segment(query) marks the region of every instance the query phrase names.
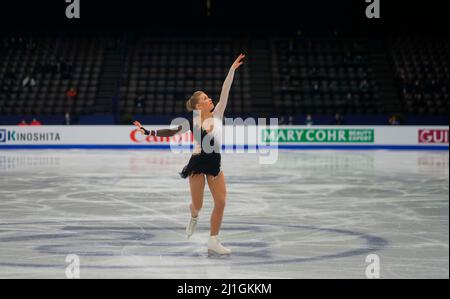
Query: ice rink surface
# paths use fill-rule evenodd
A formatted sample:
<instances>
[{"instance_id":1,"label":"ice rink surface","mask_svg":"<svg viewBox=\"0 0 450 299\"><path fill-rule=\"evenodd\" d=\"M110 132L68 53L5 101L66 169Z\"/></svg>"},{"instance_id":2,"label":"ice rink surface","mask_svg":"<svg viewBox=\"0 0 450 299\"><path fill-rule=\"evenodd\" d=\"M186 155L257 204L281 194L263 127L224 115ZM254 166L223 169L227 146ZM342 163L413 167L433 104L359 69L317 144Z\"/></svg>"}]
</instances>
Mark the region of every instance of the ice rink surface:
<instances>
[{"instance_id":1,"label":"ice rink surface","mask_svg":"<svg viewBox=\"0 0 450 299\"><path fill-rule=\"evenodd\" d=\"M228 200L221 235L224 245L234 250L230 259L208 259L206 247L209 234L209 218L212 207L212 198L206 185L204 207L200 216L198 232L188 241L184 229L189 218L188 207L190 200L188 181L180 178L178 173L189 159L189 154L176 154L163 150L30 150L1 150L0 155L0 278L66 278L67 255L74 254L80 258L80 278L366 278L366 269L371 263L367 256L375 254L379 257L381 278L449 278L449 151L280 151L277 164L261 166L255 154L223 154L222 163L228 189Z\"/></svg>"}]
</instances>

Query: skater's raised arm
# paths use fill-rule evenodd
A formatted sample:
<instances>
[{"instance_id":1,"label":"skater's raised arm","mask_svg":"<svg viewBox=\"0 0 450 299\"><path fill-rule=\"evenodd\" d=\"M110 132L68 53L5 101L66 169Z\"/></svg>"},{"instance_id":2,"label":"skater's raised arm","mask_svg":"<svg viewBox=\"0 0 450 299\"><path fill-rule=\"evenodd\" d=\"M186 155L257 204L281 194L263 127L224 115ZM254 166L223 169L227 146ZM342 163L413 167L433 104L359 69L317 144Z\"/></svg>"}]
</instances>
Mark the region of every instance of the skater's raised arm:
<instances>
[{"instance_id":1,"label":"skater's raised arm","mask_svg":"<svg viewBox=\"0 0 450 299\"><path fill-rule=\"evenodd\" d=\"M219 102L216 106L215 111L214 109L214 114L222 118L226 107L229 95L229 92L231 88L234 77L235 70L237 70L243 63L242 59L243 60L246 56L244 54L240 54L238 58L234 61L223 84Z\"/></svg>"},{"instance_id":2,"label":"skater's raised arm","mask_svg":"<svg viewBox=\"0 0 450 299\"><path fill-rule=\"evenodd\" d=\"M150 136L167 137L171 137L175 135L181 131L182 130L182 126L181 125L176 129L167 129L151 130L147 130L142 126L140 122L136 121L132 123L137 127L140 132L146 135Z\"/></svg>"}]
</instances>

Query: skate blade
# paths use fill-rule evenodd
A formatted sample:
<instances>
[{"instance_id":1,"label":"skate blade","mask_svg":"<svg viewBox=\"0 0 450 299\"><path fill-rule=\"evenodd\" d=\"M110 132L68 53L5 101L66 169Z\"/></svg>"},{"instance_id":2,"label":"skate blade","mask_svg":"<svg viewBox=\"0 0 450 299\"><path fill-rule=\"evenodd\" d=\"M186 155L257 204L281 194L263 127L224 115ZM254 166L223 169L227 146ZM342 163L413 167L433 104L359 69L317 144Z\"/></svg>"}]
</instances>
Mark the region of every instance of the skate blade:
<instances>
[{"instance_id":1,"label":"skate blade","mask_svg":"<svg viewBox=\"0 0 450 299\"><path fill-rule=\"evenodd\" d=\"M208 258L219 259L226 259L230 257L232 255L230 254L221 254L216 252L212 250L208 250Z\"/></svg>"},{"instance_id":2,"label":"skate blade","mask_svg":"<svg viewBox=\"0 0 450 299\"><path fill-rule=\"evenodd\" d=\"M192 230L191 230L188 228L186 228L185 233L186 231L187 239L191 239L190 238L195 232L196 228L195 228Z\"/></svg>"},{"instance_id":3,"label":"skate blade","mask_svg":"<svg viewBox=\"0 0 450 299\"><path fill-rule=\"evenodd\" d=\"M188 240L189 239L194 235L195 231L186 230L186 235Z\"/></svg>"}]
</instances>

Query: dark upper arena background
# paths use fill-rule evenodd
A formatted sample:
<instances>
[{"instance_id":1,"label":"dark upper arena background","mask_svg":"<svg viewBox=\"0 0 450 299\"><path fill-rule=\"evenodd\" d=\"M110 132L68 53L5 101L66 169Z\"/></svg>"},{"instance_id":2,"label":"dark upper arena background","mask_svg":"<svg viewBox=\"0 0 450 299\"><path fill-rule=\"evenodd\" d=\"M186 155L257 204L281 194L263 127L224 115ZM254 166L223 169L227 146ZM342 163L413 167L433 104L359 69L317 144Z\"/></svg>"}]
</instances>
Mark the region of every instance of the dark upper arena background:
<instances>
[{"instance_id":1,"label":"dark upper arena background","mask_svg":"<svg viewBox=\"0 0 450 299\"><path fill-rule=\"evenodd\" d=\"M0 124L9 125L37 118L44 124L65 124L68 112L71 124L129 124L132 119L138 118L147 123L161 124L170 122L173 117L185 114L184 105L190 94L197 89L205 90L217 100L226 71L235 56L242 52L247 54L247 64L237 76L232 91L227 117L279 117L282 122L303 125L308 114L312 116L315 124L336 124L336 113L343 117L342 123L349 125L426 124L448 124L449 95L448 90L448 1L381 1L381 19L369 19L364 15L367 4L364 0L338 1L238 1L234 0L150 1L81 1L81 18L68 20L65 16L66 2L8 1L0 5Z\"/></svg>"}]
</instances>

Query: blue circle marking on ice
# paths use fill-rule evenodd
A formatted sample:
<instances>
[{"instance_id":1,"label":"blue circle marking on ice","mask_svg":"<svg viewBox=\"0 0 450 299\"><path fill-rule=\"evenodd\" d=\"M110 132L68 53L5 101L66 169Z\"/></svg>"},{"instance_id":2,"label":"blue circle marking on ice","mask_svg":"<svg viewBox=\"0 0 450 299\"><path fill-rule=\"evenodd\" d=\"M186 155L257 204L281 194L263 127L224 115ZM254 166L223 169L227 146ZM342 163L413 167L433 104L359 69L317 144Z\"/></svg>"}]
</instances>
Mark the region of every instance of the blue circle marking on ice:
<instances>
[{"instance_id":1,"label":"blue circle marking on ice","mask_svg":"<svg viewBox=\"0 0 450 299\"><path fill-rule=\"evenodd\" d=\"M10 223L0 224L0 242L11 243L45 241L49 244L34 246L33 250L42 255L65 255L69 253L76 253L81 257L85 256L104 257L140 257L159 256L184 258L189 257L203 257L207 255L185 250L197 244L187 241L173 242L164 242L158 241L158 233L170 231L181 231L185 228L177 226L153 227L125 227L121 226L111 227L106 226L96 227L92 225L100 223L91 221L81 222L77 221L75 225L69 225L70 222L63 222L67 226L62 226L59 233L1 237L1 234L10 232L5 226L18 225L49 225L62 224L57 222L44 222ZM389 243L386 239L370 234L342 229L326 228L304 225L259 223L247 222L228 222L224 231L250 232L254 234L267 232L271 228L277 228L313 231L334 235L341 235L354 238L363 243L357 248L321 255L305 257L288 256L289 254L278 256L270 247L270 243L265 241L233 242L227 242L226 245L235 249L231 259L219 260L231 266L245 266L302 263L337 259L368 254L382 249ZM214 263L204 264L183 263L180 259L180 263L167 265L155 264L129 265L106 265L84 264L82 268L97 269L128 269L165 268L205 267L218 266ZM0 266L10 267L63 268L65 264L27 263L0 261ZM126 246L130 246L146 248L145 252L129 255L117 255L117 249ZM104 247L109 246L106 251L97 249L90 251L85 249L93 246L93 244L100 244ZM51 244L57 240L68 240L63 244ZM167 252L167 248L184 249L174 252ZM79 248L79 252L73 252L74 247ZM146 229L144 233L139 229ZM147 248L157 249L152 251ZM260 240L265 238L260 236Z\"/></svg>"}]
</instances>

